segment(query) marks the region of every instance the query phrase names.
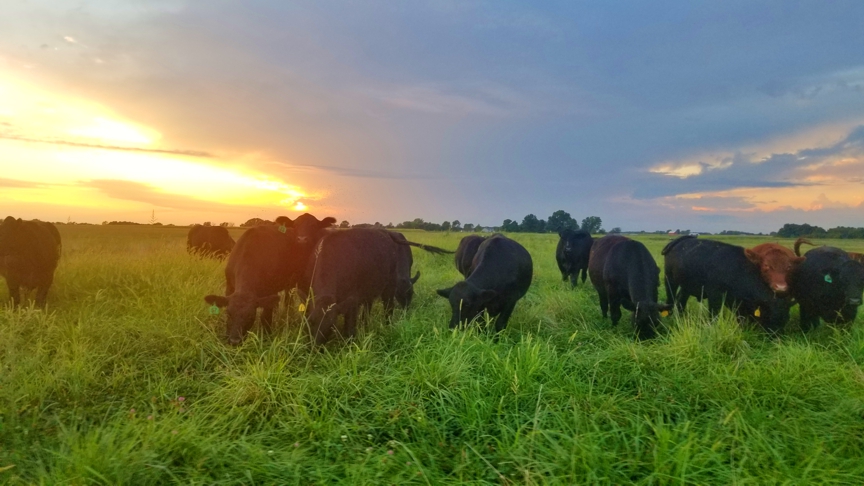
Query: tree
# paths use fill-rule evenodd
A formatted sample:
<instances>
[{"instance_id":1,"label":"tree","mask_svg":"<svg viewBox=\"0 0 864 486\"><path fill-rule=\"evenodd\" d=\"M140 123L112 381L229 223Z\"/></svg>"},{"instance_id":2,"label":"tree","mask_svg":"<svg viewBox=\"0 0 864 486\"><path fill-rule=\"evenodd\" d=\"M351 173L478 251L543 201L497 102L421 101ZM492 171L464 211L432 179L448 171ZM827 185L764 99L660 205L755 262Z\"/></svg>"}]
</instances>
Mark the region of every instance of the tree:
<instances>
[{"instance_id":1,"label":"tree","mask_svg":"<svg viewBox=\"0 0 864 486\"><path fill-rule=\"evenodd\" d=\"M219 225L227 228L235 226L234 225L234 223L232 222L224 222Z\"/></svg>"},{"instance_id":2,"label":"tree","mask_svg":"<svg viewBox=\"0 0 864 486\"><path fill-rule=\"evenodd\" d=\"M533 214L529 214L524 217L522 222L520 225L520 230L523 232L536 233L542 231L542 226L545 226L545 222L541 226L541 221Z\"/></svg>"},{"instance_id":3,"label":"tree","mask_svg":"<svg viewBox=\"0 0 864 486\"><path fill-rule=\"evenodd\" d=\"M207 221L208 222L204 222L203 225L204 226L211 226L211 222Z\"/></svg>"},{"instance_id":4,"label":"tree","mask_svg":"<svg viewBox=\"0 0 864 486\"><path fill-rule=\"evenodd\" d=\"M468 232L472 232L474 228L474 224L469 223L465 223L467 224L463 225L463 231Z\"/></svg>"},{"instance_id":5,"label":"tree","mask_svg":"<svg viewBox=\"0 0 864 486\"><path fill-rule=\"evenodd\" d=\"M619 227L614 227L608 232L611 234L618 234L622 232L621 228Z\"/></svg>"},{"instance_id":6,"label":"tree","mask_svg":"<svg viewBox=\"0 0 864 486\"><path fill-rule=\"evenodd\" d=\"M520 230L519 223L515 221L509 219L505 219L502 224L501 231L508 232L519 232Z\"/></svg>"},{"instance_id":7,"label":"tree","mask_svg":"<svg viewBox=\"0 0 864 486\"><path fill-rule=\"evenodd\" d=\"M548 231L557 233L566 229L578 229L579 226L577 221L567 212L563 210L557 210L547 219L546 230Z\"/></svg>"},{"instance_id":8,"label":"tree","mask_svg":"<svg viewBox=\"0 0 864 486\"><path fill-rule=\"evenodd\" d=\"M339 225L340 230L341 229L345 229L350 227L350 223L346 220L343 220Z\"/></svg>"},{"instance_id":9,"label":"tree","mask_svg":"<svg viewBox=\"0 0 864 486\"><path fill-rule=\"evenodd\" d=\"M251 227L256 226L267 223L268 222L264 220L256 217L257 218L252 218L248 220L240 226L248 227Z\"/></svg>"},{"instance_id":10,"label":"tree","mask_svg":"<svg viewBox=\"0 0 864 486\"><path fill-rule=\"evenodd\" d=\"M588 232L592 234L598 233L602 226L602 221L600 217L596 216L590 216L583 219L581 225L581 229Z\"/></svg>"},{"instance_id":11,"label":"tree","mask_svg":"<svg viewBox=\"0 0 864 486\"><path fill-rule=\"evenodd\" d=\"M448 221L444 221L441 225L443 231L450 231L451 227L451 223Z\"/></svg>"},{"instance_id":12,"label":"tree","mask_svg":"<svg viewBox=\"0 0 864 486\"><path fill-rule=\"evenodd\" d=\"M461 231L461 223L459 220L455 220L451 222L451 229L454 231Z\"/></svg>"}]
</instances>

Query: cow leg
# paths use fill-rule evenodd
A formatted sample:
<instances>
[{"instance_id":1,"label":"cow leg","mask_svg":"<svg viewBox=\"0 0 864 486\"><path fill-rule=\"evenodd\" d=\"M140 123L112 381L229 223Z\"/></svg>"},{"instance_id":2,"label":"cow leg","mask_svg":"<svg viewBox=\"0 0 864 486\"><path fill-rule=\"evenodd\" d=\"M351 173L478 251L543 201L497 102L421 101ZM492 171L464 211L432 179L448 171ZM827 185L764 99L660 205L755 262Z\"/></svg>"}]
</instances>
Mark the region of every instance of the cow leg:
<instances>
[{"instance_id":1,"label":"cow leg","mask_svg":"<svg viewBox=\"0 0 864 486\"><path fill-rule=\"evenodd\" d=\"M723 304L723 297L719 295L714 295L710 294L706 296L708 303L709 313L712 318L715 318L719 314Z\"/></svg>"},{"instance_id":2,"label":"cow leg","mask_svg":"<svg viewBox=\"0 0 864 486\"><path fill-rule=\"evenodd\" d=\"M578 279L579 275L577 270L576 272L569 275L569 279L571 284L571 289L576 287L578 283Z\"/></svg>"},{"instance_id":3,"label":"cow leg","mask_svg":"<svg viewBox=\"0 0 864 486\"><path fill-rule=\"evenodd\" d=\"M37 306L44 309L46 304L48 292L51 284L51 282L38 286L36 294L35 302Z\"/></svg>"},{"instance_id":4,"label":"cow leg","mask_svg":"<svg viewBox=\"0 0 864 486\"><path fill-rule=\"evenodd\" d=\"M510 318L515 308L516 302L514 302L505 304L503 308L497 318L495 325L496 333L499 333L505 329Z\"/></svg>"},{"instance_id":5,"label":"cow leg","mask_svg":"<svg viewBox=\"0 0 864 486\"><path fill-rule=\"evenodd\" d=\"M620 308L622 299L614 289L606 289L609 296L610 316L612 321L612 325L616 326L620 320L621 316L621 310Z\"/></svg>"},{"instance_id":6,"label":"cow leg","mask_svg":"<svg viewBox=\"0 0 864 486\"><path fill-rule=\"evenodd\" d=\"M356 335L357 322L361 307L367 308L367 315L368 313L368 307L365 306L351 305L344 311L344 332L343 339L353 339Z\"/></svg>"},{"instance_id":7,"label":"cow leg","mask_svg":"<svg viewBox=\"0 0 864 486\"><path fill-rule=\"evenodd\" d=\"M800 303L799 307L800 327L802 332L806 332L819 324L819 317L817 312L811 306Z\"/></svg>"},{"instance_id":8,"label":"cow leg","mask_svg":"<svg viewBox=\"0 0 864 486\"><path fill-rule=\"evenodd\" d=\"M588 274L587 265L581 269L581 280L583 284L585 283L588 276Z\"/></svg>"},{"instance_id":9,"label":"cow leg","mask_svg":"<svg viewBox=\"0 0 864 486\"><path fill-rule=\"evenodd\" d=\"M676 294L678 290L678 286L672 283L671 279L667 278L664 278L665 287L666 291L666 303L671 304L675 303L676 299Z\"/></svg>"},{"instance_id":10,"label":"cow leg","mask_svg":"<svg viewBox=\"0 0 864 486\"><path fill-rule=\"evenodd\" d=\"M609 303L608 296L605 290L606 289L598 288L598 293L601 312L603 319L607 318L608 311L609 307Z\"/></svg>"},{"instance_id":11,"label":"cow leg","mask_svg":"<svg viewBox=\"0 0 864 486\"><path fill-rule=\"evenodd\" d=\"M15 307L19 306L21 298L20 295L20 284L14 279L10 277L7 277L7 287L14 306Z\"/></svg>"},{"instance_id":12,"label":"cow leg","mask_svg":"<svg viewBox=\"0 0 864 486\"><path fill-rule=\"evenodd\" d=\"M269 335L272 331L272 322L274 317L274 313L277 307L278 309L278 303L277 306L264 306L262 309L261 315L260 317L262 330Z\"/></svg>"}]
</instances>

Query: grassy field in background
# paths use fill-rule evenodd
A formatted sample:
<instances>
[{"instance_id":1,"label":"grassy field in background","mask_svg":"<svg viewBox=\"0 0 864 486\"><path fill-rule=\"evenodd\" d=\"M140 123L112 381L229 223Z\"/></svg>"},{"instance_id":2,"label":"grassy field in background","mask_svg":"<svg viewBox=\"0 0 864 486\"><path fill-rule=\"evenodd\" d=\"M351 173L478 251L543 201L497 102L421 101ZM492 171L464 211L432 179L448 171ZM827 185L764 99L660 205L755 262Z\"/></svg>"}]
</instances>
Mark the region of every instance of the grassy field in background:
<instances>
[{"instance_id":1,"label":"grassy field in background","mask_svg":"<svg viewBox=\"0 0 864 486\"><path fill-rule=\"evenodd\" d=\"M355 484L435 484L460 482L501 484L594 483L864 483L864 328L861 316L851 327L822 326L805 335L798 330L797 307L783 335L775 340L752 328L740 326L728 312L712 323L705 309L692 300L685 314L665 319L668 329L652 342L635 342L628 312L617 329L601 319L596 294L589 283L574 290L562 281L553 256L558 235L510 235L525 245L534 258L535 280L498 342L483 332L448 330L449 304L433 292L460 280L451 258L414 250L415 267L421 271L413 305L386 324L377 306L357 342L329 344L323 351L311 350L297 314L291 311L273 336L252 335L237 349L224 345L222 316L209 316L203 295L224 292L223 263L192 258L185 253L185 228L62 226L63 254L46 311L0 309L0 483L83 484L317 484L339 482ZM409 239L454 250L461 235L410 232ZM668 236L640 236L658 260ZM751 247L769 238L729 237L722 240ZM818 241L863 252L864 241ZM0 300L8 297L3 283Z\"/></svg>"}]
</instances>

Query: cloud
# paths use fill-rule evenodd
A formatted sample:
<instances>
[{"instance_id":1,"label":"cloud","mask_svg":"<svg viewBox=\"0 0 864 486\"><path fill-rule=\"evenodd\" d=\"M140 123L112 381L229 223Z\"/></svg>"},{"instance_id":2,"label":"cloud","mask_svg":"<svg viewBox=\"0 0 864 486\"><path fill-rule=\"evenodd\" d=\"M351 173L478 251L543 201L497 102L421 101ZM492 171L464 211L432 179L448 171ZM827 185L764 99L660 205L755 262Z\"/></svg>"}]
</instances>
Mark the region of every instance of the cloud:
<instances>
[{"instance_id":1,"label":"cloud","mask_svg":"<svg viewBox=\"0 0 864 486\"><path fill-rule=\"evenodd\" d=\"M0 178L0 187L11 188L36 188L43 187L46 185L38 182L20 180L4 178Z\"/></svg>"},{"instance_id":2,"label":"cloud","mask_svg":"<svg viewBox=\"0 0 864 486\"><path fill-rule=\"evenodd\" d=\"M212 212L235 212L239 209L237 205L231 205L199 199L179 194L166 193L146 184L126 180L98 179L97 180L81 181L78 186L96 189L105 195L111 198L145 203L157 207L189 211Z\"/></svg>"},{"instance_id":3,"label":"cloud","mask_svg":"<svg viewBox=\"0 0 864 486\"><path fill-rule=\"evenodd\" d=\"M0 139L65 146L87 148L92 148L116 151L149 153L177 155L200 158L216 158L213 154L204 151L172 149L153 149L113 145L97 144L55 139L42 139L0 134Z\"/></svg>"}]
</instances>

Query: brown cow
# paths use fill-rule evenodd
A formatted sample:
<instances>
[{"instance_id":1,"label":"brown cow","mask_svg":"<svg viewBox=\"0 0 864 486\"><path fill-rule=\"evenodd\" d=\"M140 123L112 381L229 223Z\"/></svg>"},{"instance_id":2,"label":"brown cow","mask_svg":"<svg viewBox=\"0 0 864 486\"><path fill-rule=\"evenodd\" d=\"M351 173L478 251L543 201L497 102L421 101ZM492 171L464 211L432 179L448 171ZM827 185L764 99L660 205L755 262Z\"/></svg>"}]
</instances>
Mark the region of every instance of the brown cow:
<instances>
[{"instance_id":1,"label":"brown cow","mask_svg":"<svg viewBox=\"0 0 864 486\"><path fill-rule=\"evenodd\" d=\"M859 262L860 263L864 264L864 253L852 252L847 252L848 256L852 259Z\"/></svg>"},{"instance_id":2,"label":"brown cow","mask_svg":"<svg viewBox=\"0 0 864 486\"><path fill-rule=\"evenodd\" d=\"M745 253L748 259L759 267L762 278L770 287L772 291L778 294L785 294L788 290L788 285L786 279L789 272L794 266L799 264L805 260L805 257L796 256L792 250L775 243L764 243L749 249L745 249Z\"/></svg>"}]
</instances>

